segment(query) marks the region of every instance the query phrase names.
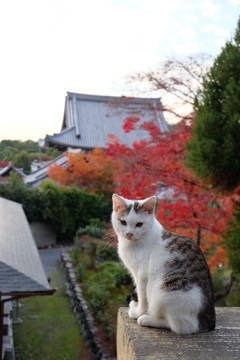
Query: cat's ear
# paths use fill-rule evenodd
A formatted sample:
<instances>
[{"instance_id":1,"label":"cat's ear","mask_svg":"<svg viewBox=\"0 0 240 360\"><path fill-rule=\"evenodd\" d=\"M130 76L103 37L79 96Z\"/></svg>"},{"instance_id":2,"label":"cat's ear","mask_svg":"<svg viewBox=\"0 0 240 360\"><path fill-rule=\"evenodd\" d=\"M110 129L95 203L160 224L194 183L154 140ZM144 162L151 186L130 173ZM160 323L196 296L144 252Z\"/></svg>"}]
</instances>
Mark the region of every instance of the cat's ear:
<instances>
[{"instance_id":1,"label":"cat's ear","mask_svg":"<svg viewBox=\"0 0 240 360\"><path fill-rule=\"evenodd\" d=\"M152 214L154 211L156 203L156 196L153 196L145 200L143 204L142 203L142 208L150 214Z\"/></svg>"},{"instance_id":2,"label":"cat's ear","mask_svg":"<svg viewBox=\"0 0 240 360\"><path fill-rule=\"evenodd\" d=\"M116 194L113 194L112 198L113 204L113 209L116 213L117 212L121 209L125 208L126 206L126 204L123 198Z\"/></svg>"}]
</instances>

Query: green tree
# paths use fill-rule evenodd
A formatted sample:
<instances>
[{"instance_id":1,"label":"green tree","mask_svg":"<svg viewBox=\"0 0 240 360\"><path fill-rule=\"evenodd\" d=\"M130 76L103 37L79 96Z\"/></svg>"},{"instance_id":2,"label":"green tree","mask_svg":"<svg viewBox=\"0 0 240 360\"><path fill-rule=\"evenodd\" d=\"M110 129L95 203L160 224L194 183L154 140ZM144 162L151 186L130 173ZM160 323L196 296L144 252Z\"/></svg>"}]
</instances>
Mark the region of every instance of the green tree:
<instances>
[{"instance_id":1,"label":"green tree","mask_svg":"<svg viewBox=\"0 0 240 360\"><path fill-rule=\"evenodd\" d=\"M188 153L188 157L186 163L195 173L201 179L209 182L218 189L226 191L231 191L239 185L240 181L240 143L239 139L240 135L240 74L240 17L239 19L234 38L229 41L227 41L220 54L215 60L207 75L203 81L203 87L199 90L195 99L194 108L195 112L194 121L195 125L192 132L192 137L187 145Z\"/></svg>"},{"instance_id":2,"label":"green tree","mask_svg":"<svg viewBox=\"0 0 240 360\"><path fill-rule=\"evenodd\" d=\"M23 150L18 153L18 154L14 156L13 161L16 166L23 169L23 171L25 174L29 174L31 171L31 162L28 152Z\"/></svg>"},{"instance_id":3,"label":"green tree","mask_svg":"<svg viewBox=\"0 0 240 360\"><path fill-rule=\"evenodd\" d=\"M47 148L40 149L38 143L30 140L25 141L13 140L2 140L0 143L0 161L12 161L16 166L23 167L27 174L30 170L30 163L34 160L39 160L39 159L44 161L54 159L62 153L60 151L54 148Z\"/></svg>"},{"instance_id":4,"label":"green tree","mask_svg":"<svg viewBox=\"0 0 240 360\"><path fill-rule=\"evenodd\" d=\"M235 273L240 275L240 203L237 203L235 207L234 217L231 223L230 224L229 229L226 231L227 239L225 243L225 248L226 248L229 260L229 264Z\"/></svg>"},{"instance_id":5,"label":"green tree","mask_svg":"<svg viewBox=\"0 0 240 360\"><path fill-rule=\"evenodd\" d=\"M18 149L10 146L7 146L1 150L0 151L0 161L12 161L15 155L16 154L18 153Z\"/></svg>"},{"instance_id":6,"label":"green tree","mask_svg":"<svg viewBox=\"0 0 240 360\"><path fill-rule=\"evenodd\" d=\"M198 91L194 105L195 114L191 140L187 144L188 153L186 162L187 166L193 170L198 177L206 181L222 192L229 192L235 190L239 196L240 173L240 78L240 17L233 40L226 42L220 54L215 60L207 75L203 81L203 87ZM240 274L240 203L238 200L235 205L235 210L233 214L233 218L226 232L224 244L227 251L230 266L236 274Z\"/></svg>"}]
</instances>

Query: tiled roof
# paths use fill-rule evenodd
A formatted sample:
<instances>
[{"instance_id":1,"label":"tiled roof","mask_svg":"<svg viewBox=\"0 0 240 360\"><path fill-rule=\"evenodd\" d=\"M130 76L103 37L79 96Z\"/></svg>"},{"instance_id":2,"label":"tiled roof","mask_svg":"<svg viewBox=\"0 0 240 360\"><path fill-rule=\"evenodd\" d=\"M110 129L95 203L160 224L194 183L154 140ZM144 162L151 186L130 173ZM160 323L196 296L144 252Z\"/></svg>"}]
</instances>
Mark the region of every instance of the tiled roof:
<instances>
[{"instance_id":1,"label":"tiled roof","mask_svg":"<svg viewBox=\"0 0 240 360\"><path fill-rule=\"evenodd\" d=\"M34 187L39 185L44 179L48 178L48 171L51 165L52 166L54 164L61 165L59 166L64 167L66 163L67 160L65 156L63 155L61 155L49 162L45 165L39 169L38 169L25 177L24 180L25 183Z\"/></svg>"},{"instance_id":2,"label":"tiled roof","mask_svg":"<svg viewBox=\"0 0 240 360\"><path fill-rule=\"evenodd\" d=\"M25 177L26 176L22 170L23 169L16 168L10 161L4 168L0 169L0 176L6 175L6 174L12 170L14 171L22 177Z\"/></svg>"},{"instance_id":3,"label":"tiled roof","mask_svg":"<svg viewBox=\"0 0 240 360\"><path fill-rule=\"evenodd\" d=\"M23 295L27 293L50 293L53 291L50 287L44 271L32 233L21 205L15 202L1 198L0 199L0 226L1 230L0 235L0 291L1 295L8 294L21 294Z\"/></svg>"},{"instance_id":4,"label":"tiled roof","mask_svg":"<svg viewBox=\"0 0 240 360\"><path fill-rule=\"evenodd\" d=\"M63 123L61 132L53 135L47 135L45 139L45 145L62 145L69 147L87 149L91 149L97 146L101 148L106 148L108 140L108 135L114 135L118 138L120 142L130 146L135 140L146 139L149 137L147 130L139 129L126 133L123 131L122 126L127 117L140 117L140 124L149 121L154 121L163 132L169 131L168 126L163 116L161 108L161 103L159 98L137 98L117 97L88 95L72 93L68 93L66 97L65 108Z\"/></svg>"}]
</instances>

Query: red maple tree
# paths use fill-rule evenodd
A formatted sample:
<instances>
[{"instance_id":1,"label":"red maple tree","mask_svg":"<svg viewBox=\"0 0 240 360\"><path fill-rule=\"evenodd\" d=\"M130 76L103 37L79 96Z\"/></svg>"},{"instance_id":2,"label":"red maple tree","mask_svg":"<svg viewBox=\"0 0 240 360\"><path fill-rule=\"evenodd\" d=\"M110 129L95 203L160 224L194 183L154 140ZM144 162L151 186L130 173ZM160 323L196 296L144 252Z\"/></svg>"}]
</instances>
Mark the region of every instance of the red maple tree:
<instances>
[{"instance_id":1,"label":"red maple tree","mask_svg":"<svg viewBox=\"0 0 240 360\"><path fill-rule=\"evenodd\" d=\"M155 123L146 123L141 126L148 131L150 136L150 140L142 140L134 142L131 148L121 143L114 136L110 137L107 153L118 166L113 166L117 193L127 198L134 199L145 198L154 194L158 196L157 218L166 229L178 232L196 239L207 256L210 268L226 263L225 255L221 243L221 236L232 213L232 197L218 194L212 190L211 186L200 181L184 167L185 149L185 143L190 139L192 123L188 120L179 122L175 130L170 133L162 133ZM137 129L139 119L128 118L125 122L123 128L128 131Z\"/></svg>"}]
</instances>

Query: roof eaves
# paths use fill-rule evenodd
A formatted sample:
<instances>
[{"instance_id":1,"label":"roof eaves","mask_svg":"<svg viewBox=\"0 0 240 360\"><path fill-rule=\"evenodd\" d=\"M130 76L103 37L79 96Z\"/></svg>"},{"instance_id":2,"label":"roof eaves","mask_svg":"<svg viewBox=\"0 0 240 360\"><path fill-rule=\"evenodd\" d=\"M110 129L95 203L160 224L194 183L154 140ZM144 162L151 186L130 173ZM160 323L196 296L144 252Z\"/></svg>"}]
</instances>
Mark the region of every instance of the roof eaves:
<instances>
[{"instance_id":1,"label":"roof eaves","mask_svg":"<svg viewBox=\"0 0 240 360\"><path fill-rule=\"evenodd\" d=\"M154 98L147 97L145 98L132 97L124 96L116 96L98 95L82 94L71 92L67 92L67 96L71 98L75 98L74 97L78 100L100 101L108 102L115 101L122 102L139 104L140 103L147 102L152 103L157 101L161 103L161 98L158 97Z\"/></svg>"},{"instance_id":2,"label":"roof eaves","mask_svg":"<svg viewBox=\"0 0 240 360\"><path fill-rule=\"evenodd\" d=\"M0 176L6 173L10 170L12 170L19 174L19 175L24 177L27 175L23 173L24 172L14 166L11 162L10 162L6 167L0 170Z\"/></svg>"},{"instance_id":3,"label":"roof eaves","mask_svg":"<svg viewBox=\"0 0 240 360\"><path fill-rule=\"evenodd\" d=\"M80 132L79 128L78 119L77 107L76 103L77 101L75 95L73 98L73 110L72 108L73 112L73 119L75 127L76 135L76 136L79 140L80 136Z\"/></svg>"}]
</instances>

